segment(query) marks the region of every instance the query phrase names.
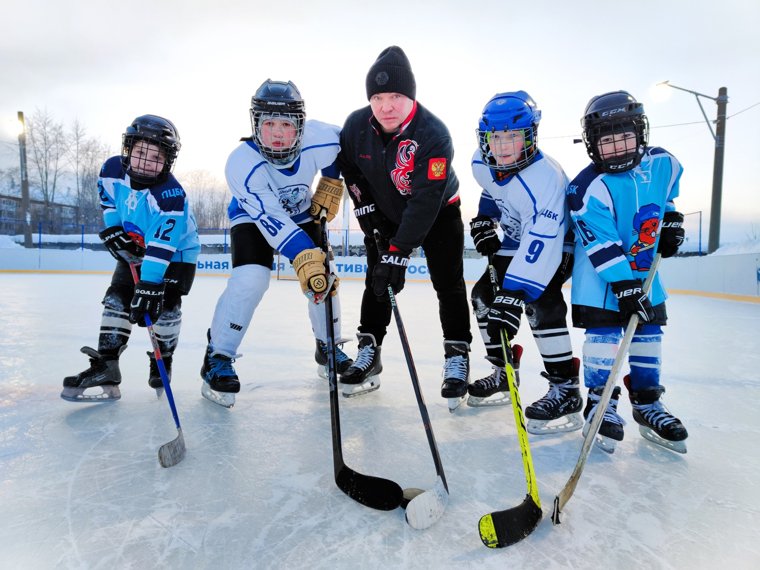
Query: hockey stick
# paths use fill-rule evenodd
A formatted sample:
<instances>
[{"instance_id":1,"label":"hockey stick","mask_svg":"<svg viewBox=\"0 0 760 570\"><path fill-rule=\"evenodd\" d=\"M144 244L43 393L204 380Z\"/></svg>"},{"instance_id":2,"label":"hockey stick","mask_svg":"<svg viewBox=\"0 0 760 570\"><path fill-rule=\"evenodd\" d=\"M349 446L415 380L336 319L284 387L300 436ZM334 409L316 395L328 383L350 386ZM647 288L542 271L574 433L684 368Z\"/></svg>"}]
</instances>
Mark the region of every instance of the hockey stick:
<instances>
[{"instance_id":1,"label":"hockey stick","mask_svg":"<svg viewBox=\"0 0 760 570\"><path fill-rule=\"evenodd\" d=\"M176 465L184 459L186 452L186 447L169 380L151 320L148 314L144 314L145 322L153 348L157 366L178 433L176 438L164 444L159 448L158 453L159 462L163 468L170 467ZM135 264L130 262L129 265L135 285L139 280Z\"/></svg>"},{"instance_id":2,"label":"hockey stick","mask_svg":"<svg viewBox=\"0 0 760 570\"><path fill-rule=\"evenodd\" d=\"M399 485L393 481L360 473L347 466L343 457L340 426L337 371L335 349L336 344L333 323L333 314L332 295L328 293L325 298L327 339L328 375L330 398L331 424L335 484L347 495L361 504L374 509L390 511L401 506L403 499L403 491ZM330 256L331 250L327 234L326 209L321 209L320 218L322 247L325 252L325 266L326 276L330 274Z\"/></svg>"},{"instance_id":3,"label":"hockey stick","mask_svg":"<svg viewBox=\"0 0 760 570\"><path fill-rule=\"evenodd\" d=\"M443 514L447 506L449 498L449 493L444 471L438 450L429 415L420 386L408 339L392 287L388 286L388 293L410 375L420 413L437 473L437 480L433 487L414 496L405 507L406 511L405 516L409 525L416 529L425 529L435 523ZM381 247L379 233L375 231L376 246Z\"/></svg>"},{"instance_id":4,"label":"hockey stick","mask_svg":"<svg viewBox=\"0 0 760 570\"><path fill-rule=\"evenodd\" d=\"M592 446L601 424L603 417L625 357L639 322L638 314L632 314L615 357L611 371L597 405L597 413L595 413L583 442L580 454L574 469L566 484L555 498L552 516L552 521L554 525L560 524L560 513L573 494L580 478ZM654 257L646 279L642 288L644 294L648 295L661 259L661 254L657 253Z\"/></svg>"},{"instance_id":5,"label":"hockey stick","mask_svg":"<svg viewBox=\"0 0 760 570\"><path fill-rule=\"evenodd\" d=\"M523 412L515 379L511 346L506 332L502 328L500 335L505 368L520 446L527 487L527 495L521 504L505 510L493 512L482 517L479 522L479 531L482 542L489 548L499 548L509 546L527 537L538 525L542 517L542 511ZM496 273L491 256L489 256L489 277L495 291L498 287Z\"/></svg>"}]
</instances>

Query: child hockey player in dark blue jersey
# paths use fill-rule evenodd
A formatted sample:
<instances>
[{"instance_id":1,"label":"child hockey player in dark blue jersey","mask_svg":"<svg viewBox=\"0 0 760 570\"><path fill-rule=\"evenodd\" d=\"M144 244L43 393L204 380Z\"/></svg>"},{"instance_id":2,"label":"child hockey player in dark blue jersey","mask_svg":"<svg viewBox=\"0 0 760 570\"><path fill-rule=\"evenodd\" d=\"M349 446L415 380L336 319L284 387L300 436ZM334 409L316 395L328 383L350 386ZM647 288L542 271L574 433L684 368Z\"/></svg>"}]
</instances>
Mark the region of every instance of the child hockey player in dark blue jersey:
<instances>
[{"instance_id":1,"label":"child hockey player in dark blue jersey","mask_svg":"<svg viewBox=\"0 0 760 570\"><path fill-rule=\"evenodd\" d=\"M645 438L684 454L687 432L680 420L669 413L659 399L665 390L660 384L662 326L666 324L665 290L656 274L649 297L643 293L642 286L657 251L666 257L674 256L683 240L683 215L676 211L673 201L678 195L682 167L675 157L663 149L648 146L648 124L642 105L624 90L592 97L582 119L584 143L593 162L568 185L568 201L576 231L575 263L572 278L572 309L574 326L586 329L586 340L583 349L584 381L590 392L584 412L588 428L611 370L623 329L635 313L641 323L634 334L629 353L630 374L624 379L633 409L633 416ZM621 388L615 387L599 431L599 445L608 451L614 451L615 442L622 440L624 422L616 411Z\"/></svg>"},{"instance_id":2,"label":"child hockey player in dark blue jersey","mask_svg":"<svg viewBox=\"0 0 760 570\"><path fill-rule=\"evenodd\" d=\"M102 302L104 306L97 351L86 346L80 350L90 357L90 367L82 373L64 379L61 398L77 402L116 400L120 398L119 385L121 381L118 360L127 343L134 323L144 326L146 313L151 319L167 371L171 375L172 355L177 345L181 322L181 297L188 293L193 282L200 245L195 220L183 189L171 172L180 148L179 136L174 125L166 119L153 115L144 115L135 119L123 135L122 155L109 158L101 169L98 184L100 200L106 228L99 234L107 249L117 261L110 285ZM158 391L163 388L154 355L150 352L149 385ZM134 285L130 264L137 265L140 281ZM86 392L90 388L100 388L101 392Z\"/></svg>"}]
</instances>

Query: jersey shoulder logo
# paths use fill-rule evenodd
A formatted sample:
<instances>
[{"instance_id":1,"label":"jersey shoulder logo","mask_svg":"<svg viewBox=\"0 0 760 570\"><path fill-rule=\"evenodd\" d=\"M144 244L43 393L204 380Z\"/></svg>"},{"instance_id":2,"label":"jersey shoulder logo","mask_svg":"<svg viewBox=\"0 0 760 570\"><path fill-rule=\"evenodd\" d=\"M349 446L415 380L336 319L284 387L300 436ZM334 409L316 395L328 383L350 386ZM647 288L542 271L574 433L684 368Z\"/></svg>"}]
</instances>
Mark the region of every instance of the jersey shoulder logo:
<instances>
[{"instance_id":1,"label":"jersey shoulder logo","mask_svg":"<svg viewBox=\"0 0 760 570\"><path fill-rule=\"evenodd\" d=\"M446 166L447 162L446 158L431 158L428 163L428 180L441 180L446 178Z\"/></svg>"}]
</instances>

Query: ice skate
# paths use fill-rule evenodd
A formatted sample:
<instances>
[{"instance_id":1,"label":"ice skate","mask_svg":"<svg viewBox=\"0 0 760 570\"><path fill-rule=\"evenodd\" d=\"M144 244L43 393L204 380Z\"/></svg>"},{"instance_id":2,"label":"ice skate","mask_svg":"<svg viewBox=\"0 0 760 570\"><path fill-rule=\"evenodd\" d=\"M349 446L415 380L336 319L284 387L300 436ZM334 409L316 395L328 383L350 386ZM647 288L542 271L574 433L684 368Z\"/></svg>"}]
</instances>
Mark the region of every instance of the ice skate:
<instances>
[{"instance_id":1,"label":"ice skate","mask_svg":"<svg viewBox=\"0 0 760 570\"><path fill-rule=\"evenodd\" d=\"M549 381L549 391L541 398L525 409L525 416L527 420L527 431L532 434L539 435L575 431L583 427L583 420L580 413L583 408L583 402L579 388L579 359L573 358L573 375L569 377L550 376L546 371L540 374Z\"/></svg>"},{"instance_id":2,"label":"ice skate","mask_svg":"<svg viewBox=\"0 0 760 570\"><path fill-rule=\"evenodd\" d=\"M352 397L377 390L380 386L380 379L379 375L382 371L381 352L381 346L377 345L374 335L366 333L358 333L359 348L356 359L339 378L342 385L342 392L345 397Z\"/></svg>"},{"instance_id":3,"label":"ice skate","mask_svg":"<svg viewBox=\"0 0 760 570\"><path fill-rule=\"evenodd\" d=\"M510 404L511 400L508 383L505 371L505 363L497 357L485 356L493 365L493 371L491 375L477 380L468 386L468 394L467 405L473 407L480 407L501 406ZM516 386L519 386L519 363L523 348L519 345L512 345L513 357L513 368L515 372L515 378Z\"/></svg>"},{"instance_id":4,"label":"ice skate","mask_svg":"<svg viewBox=\"0 0 760 570\"><path fill-rule=\"evenodd\" d=\"M156 390L156 394L159 399L164 394L164 387L154 353L152 352L147 352L150 361L149 378L148 382L150 387ZM167 375L167 380L171 382L172 354L161 354Z\"/></svg>"},{"instance_id":5,"label":"ice skate","mask_svg":"<svg viewBox=\"0 0 760 570\"><path fill-rule=\"evenodd\" d=\"M660 397L665 391L664 386L655 386L637 391L630 391L629 395L632 406L633 419L639 424L639 431L644 438L658 445L682 454L687 452L685 440L688 436L688 432L679 419L673 416L661 402ZM626 375L625 384L629 388L630 379Z\"/></svg>"},{"instance_id":6,"label":"ice skate","mask_svg":"<svg viewBox=\"0 0 760 570\"><path fill-rule=\"evenodd\" d=\"M240 384L236 373L232 365L234 358L214 351L208 345L201 371L201 375L203 379L201 390L202 396L210 401L227 408L231 408L235 402L235 394L240 391Z\"/></svg>"},{"instance_id":7,"label":"ice skate","mask_svg":"<svg viewBox=\"0 0 760 570\"><path fill-rule=\"evenodd\" d=\"M317 339L316 344L315 359L318 365L318 374L321 378L328 379L328 374L327 366L328 364L328 344ZM336 341L335 347L336 365L337 373L340 375L345 373L354 361L343 352L342 346L345 341Z\"/></svg>"},{"instance_id":8,"label":"ice skate","mask_svg":"<svg viewBox=\"0 0 760 570\"><path fill-rule=\"evenodd\" d=\"M454 412L466 399L468 392L469 368L469 343L462 341L444 341L444 345L445 359L443 371L443 380L441 390L441 396L447 398L449 411Z\"/></svg>"},{"instance_id":9,"label":"ice skate","mask_svg":"<svg viewBox=\"0 0 760 570\"><path fill-rule=\"evenodd\" d=\"M610 400L606 409L596 437L596 445L602 450L608 453L614 453L617 442L622 441L624 436L624 429L625 421L617 414L617 407L621 390L617 385L613 390ZM589 390L587 402L583 414L586 421L583 430L584 437L587 435L604 387L600 386Z\"/></svg>"},{"instance_id":10,"label":"ice skate","mask_svg":"<svg viewBox=\"0 0 760 570\"><path fill-rule=\"evenodd\" d=\"M74 376L65 377L63 381L62 399L73 402L103 402L119 400L121 396L119 386L121 378L118 362L118 356L103 356L91 347L83 346L80 351L90 357L90 368ZM101 392L85 393L90 388L99 388Z\"/></svg>"}]
</instances>

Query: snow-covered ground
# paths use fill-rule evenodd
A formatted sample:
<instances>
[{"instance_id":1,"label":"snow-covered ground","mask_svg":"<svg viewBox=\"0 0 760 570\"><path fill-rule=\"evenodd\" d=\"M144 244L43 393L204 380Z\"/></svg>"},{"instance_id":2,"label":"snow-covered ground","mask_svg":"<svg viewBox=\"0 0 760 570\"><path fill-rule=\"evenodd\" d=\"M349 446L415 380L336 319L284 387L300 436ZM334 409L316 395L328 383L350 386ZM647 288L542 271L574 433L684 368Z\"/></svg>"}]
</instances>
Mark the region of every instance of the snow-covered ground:
<instances>
[{"instance_id":1,"label":"snow-covered ground","mask_svg":"<svg viewBox=\"0 0 760 570\"><path fill-rule=\"evenodd\" d=\"M448 510L432 528L416 532L404 522L403 511L375 512L349 499L333 483L328 385L317 376L304 300L296 282L273 281L235 363L244 385L233 410L223 409L201 398L199 371L214 303L226 284L223 277L200 277L185 302L182 338L175 356L173 389L188 448L186 460L168 470L158 466L157 448L177 435L169 408L147 385L147 332L137 328L122 361L122 400L114 404L76 405L59 399L62 378L87 367L81 345L96 346L102 296L108 275L0 274L0 505L0 568L26 568L484 568L747 569L760 567L760 487L760 428L757 411L760 395L759 304L686 296L671 298L664 348L665 401L689 428L688 454L681 456L656 447L639 436L626 400L619 407L628 420L625 439L612 457L595 450L559 527L549 520L553 499L573 469L582 442L579 433L530 439L545 518L529 538L502 551L483 547L476 528L481 515L519 504L527 492L511 408L477 409L463 407L452 415L439 395L442 348L434 295L430 284L410 283L398 297L451 492ZM383 346L382 389L357 399L340 399L345 461L355 470L396 480L402 487L432 487L435 472L394 323ZM526 347L521 370L523 403L530 403L546 391L535 347L524 323L517 340ZM344 336L354 336L362 284L350 280L342 285ZM489 372L479 338L472 353L474 379ZM582 331L573 330L574 345L580 353Z\"/></svg>"}]
</instances>

